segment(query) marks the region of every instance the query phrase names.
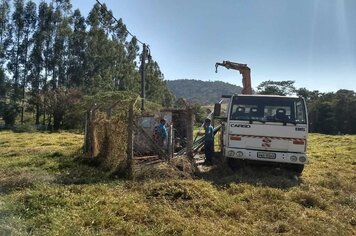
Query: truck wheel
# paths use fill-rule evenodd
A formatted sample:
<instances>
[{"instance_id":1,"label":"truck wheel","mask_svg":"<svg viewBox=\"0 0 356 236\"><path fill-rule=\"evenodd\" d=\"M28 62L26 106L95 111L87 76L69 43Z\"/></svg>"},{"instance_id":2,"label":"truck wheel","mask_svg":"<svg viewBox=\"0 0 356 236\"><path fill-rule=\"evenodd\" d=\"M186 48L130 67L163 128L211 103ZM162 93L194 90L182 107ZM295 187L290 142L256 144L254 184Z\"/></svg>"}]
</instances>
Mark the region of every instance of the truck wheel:
<instances>
[{"instance_id":1,"label":"truck wheel","mask_svg":"<svg viewBox=\"0 0 356 236\"><path fill-rule=\"evenodd\" d=\"M228 158L227 161L228 166L234 171L241 169L245 164L244 160L232 158Z\"/></svg>"},{"instance_id":2,"label":"truck wheel","mask_svg":"<svg viewBox=\"0 0 356 236\"><path fill-rule=\"evenodd\" d=\"M301 175L303 171L304 167L304 165L302 164L291 164L288 166L288 170L289 169L294 172L298 175Z\"/></svg>"}]
</instances>

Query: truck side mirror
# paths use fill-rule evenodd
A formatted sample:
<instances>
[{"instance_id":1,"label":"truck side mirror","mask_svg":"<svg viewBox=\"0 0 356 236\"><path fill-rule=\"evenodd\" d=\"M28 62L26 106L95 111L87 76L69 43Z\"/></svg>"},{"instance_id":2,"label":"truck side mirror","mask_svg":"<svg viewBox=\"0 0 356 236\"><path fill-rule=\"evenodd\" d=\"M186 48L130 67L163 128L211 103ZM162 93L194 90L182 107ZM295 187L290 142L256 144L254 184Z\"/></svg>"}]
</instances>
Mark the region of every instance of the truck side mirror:
<instances>
[{"instance_id":1,"label":"truck side mirror","mask_svg":"<svg viewBox=\"0 0 356 236\"><path fill-rule=\"evenodd\" d=\"M214 115L215 117L220 116L221 112L221 104L220 103L216 103L215 105L214 103Z\"/></svg>"}]
</instances>

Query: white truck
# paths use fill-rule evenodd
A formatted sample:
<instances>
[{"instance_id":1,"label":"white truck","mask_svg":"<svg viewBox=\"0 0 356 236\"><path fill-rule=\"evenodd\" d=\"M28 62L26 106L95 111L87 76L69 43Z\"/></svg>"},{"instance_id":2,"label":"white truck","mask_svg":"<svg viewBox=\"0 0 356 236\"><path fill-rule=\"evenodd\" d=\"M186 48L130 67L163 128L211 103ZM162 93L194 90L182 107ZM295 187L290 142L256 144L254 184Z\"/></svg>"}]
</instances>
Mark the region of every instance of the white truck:
<instances>
[{"instance_id":1,"label":"white truck","mask_svg":"<svg viewBox=\"0 0 356 236\"><path fill-rule=\"evenodd\" d=\"M296 172L300 174L308 160L306 152L308 133L308 128L307 111L304 99L301 97L293 97L269 95L235 95L222 97L231 98L227 108L227 115L222 124L222 150L223 154L230 162L234 160L247 160L259 162L270 162L286 164Z\"/></svg>"}]
</instances>

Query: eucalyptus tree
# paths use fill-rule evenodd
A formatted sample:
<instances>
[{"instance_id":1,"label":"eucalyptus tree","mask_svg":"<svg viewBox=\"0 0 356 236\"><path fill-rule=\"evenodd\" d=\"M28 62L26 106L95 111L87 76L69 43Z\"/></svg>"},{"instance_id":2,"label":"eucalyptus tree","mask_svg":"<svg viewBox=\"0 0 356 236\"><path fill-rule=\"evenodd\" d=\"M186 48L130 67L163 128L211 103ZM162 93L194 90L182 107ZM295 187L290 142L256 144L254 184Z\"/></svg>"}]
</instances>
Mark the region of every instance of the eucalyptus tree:
<instances>
[{"instance_id":1,"label":"eucalyptus tree","mask_svg":"<svg viewBox=\"0 0 356 236\"><path fill-rule=\"evenodd\" d=\"M49 88L53 87L53 82L54 60L54 37L56 22L56 17L54 8L53 3L47 4L42 2L43 3L42 7L40 6L39 18L43 18L43 23L40 30L44 38L44 44L42 52L43 56L44 68L44 74L42 77L41 102L42 106L42 124L45 125L46 123L46 110L45 106L46 102L46 97L45 95Z\"/></svg>"},{"instance_id":2,"label":"eucalyptus tree","mask_svg":"<svg viewBox=\"0 0 356 236\"><path fill-rule=\"evenodd\" d=\"M165 82L164 81L164 76L160 69L158 64L157 62L153 60L149 60L149 61L146 65L146 98L151 101L162 104L162 105L167 106L171 105L173 100L173 96L172 94L168 89Z\"/></svg>"},{"instance_id":3,"label":"eucalyptus tree","mask_svg":"<svg viewBox=\"0 0 356 236\"><path fill-rule=\"evenodd\" d=\"M60 87L66 87L69 83L67 77L68 64L69 52L69 39L71 35L72 31L70 26L71 16L71 5L69 0L55 0L54 3L54 26L55 24L53 35L54 39L53 56L53 68L51 84L53 89Z\"/></svg>"},{"instance_id":4,"label":"eucalyptus tree","mask_svg":"<svg viewBox=\"0 0 356 236\"><path fill-rule=\"evenodd\" d=\"M86 92L90 94L94 94L101 90L113 90L115 86L113 71L117 65L117 59L120 55L120 45L116 44L108 38L109 36L110 30L107 22L103 22L106 18L101 16L101 7L99 4L95 4L89 14L86 21L89 28L87 37L86 64L86 72L84 84Z\"/></svg>"},{"instance_id":5,"label":"eucalyptus tree","mask_svg":"<svg viewBox=\"0 0 356 236\"><path fill-rule=\"evenodd\" d=\"M99 4L95 4L91 10L86 20L86 23L89 27L87 38L88 47L87 48L85 57L87 58L85 67L87 69L84 82L84 88L86 93L95 93L93 87L95 87L96 77L102 66L102 56L100 55L103 51L99 49L105 44L106 38L105 33L99 27L99 14L100 8Z\"/></svg>"},{"instance_id":6,"label":"eucalyptus tree","mask_svg":"<svg viewBox=\"0 0 356 236\"><path fill-rule=\"evenodd\" d=\"M30 87L30 96L29 103L35 107L35 124L38 125L40 124L40 117L44 110L41 103L41 91L43 86L45 85L46 81L42 72L43 72L45 65L45 61L43 53L45 45L46 27L46 14L48 6L47 2L41 2L38 8L37 19L35 32L33 33L32 38L33 45L30 52L30 59L29 63L30 65L30 69L28 79Z\"/></svg>"},{"instance_id":7,"label":"eucalyptus tree","mask_svg":"<svg viewBox=\"0 0 356 236\"><path fill-rule=\"evenodd\" d=\"M10 5L9 0L1 0L0 3L0 68L2 69L3 66L5 62L5 54L8 44L6 39L7 39L6 35L9 33L10 13Z\"/></svg>"},{"instance_id":8,"label":"eucalyptus tree","mask_svg":"<svg viewBox=\"0 0 356 236\"><path fill-rule=\"evenodd\" d=\"M8 83L7 78L4 71L4 67L6 60L6 52L8 45L9 47L9 42L8 37L6 37L9 32L10 14L10 5L8 0L1 0L0 3L0 100L1 104L0 105L3 107L5 103L6 97L9 89L8 87Z\"/></svg>"},{"instance_id":9,"label":"eucalyptus tree","mask_svg":"<svg viewBox=\"0 0 356 236\"><path fill-rule=\"evenodd\" d=\"M120 85L119 89L123 89L139 93L140 87L140 81L141 81L139 72L137 69L137 59L139 55L139 49L138 42L135 36L130 41L125 43L125 54L121 64L120 71ZM125 28L126 28L124 24L123 26Z\"/></svg>"},{"instance_id":10,"label":"eucalyptus tree","mask_svg":"<svg viewBox=\"0 0 356 236\"><path fill-rule=\"evenodd\" d=\"M53 4L49 4L46 2L41 2L38 7L37 20L36 27L31 39L33 43L30 53L30 70L28 78L31 89L30 93L31 97L29 103L35 106L36 114L36 124L40 124L40 117L42 114L42 124L45 124L46 118L44 103L45 95L44 97L44 92L48 90L48 83L51 73L53 70L53 46L54 42L53 38L54 24L54 11Z\"/></svg>"},{"instance_id":11,"label":"eucalyptus tree","mask_svg":"<svg viewBox=\"0 0 356 236\"><path fill-rule=\"evenodd\" d=\"M35 30L37 18L36 11L36 4L32 1L28 1L25 6L24 17L24 25L23 29L24 37L22 43L21 42L22 52L23 52L20 58L20 59L22 66L22 81L21 88L22 86L21 118L21 123L23 123L24 116L25 96L25 92L27 84L29 67L30 67L29 52L30 49L33 43L32 37Z\"/></svg>"},{"instance_id":12,"label":"eucalyptus tree","mask_svg":"<svg viewBox=\"0 0 356 236\"><path fill-rule=\"evenodd\" d=\"M52 2L50 6L53 10L52 21L53 29L51 37L53 38L53 54L50 60L51 80L50 78L49 85L50 83L49 89L56 94L60 91L66 91L69 84L68 78L69 56L69 38L71 37L72 31L70 26L71 16L71 5L69 0L57 0ZM56 130L63 119L64 113L59 110L61 110L60 106L55 106L51 108L53 109L48 109L48 104L51 104L53 99L57 99L57 97L50 96L51 92L44 92L44 101L45 109L48 114L48 124L51 124L53 117L53 124L55 124Z\"/></svg>"},{"instance_id":13,"label":"eucalyptus tree","mask_svg":"<svg viewBox=\"0 0 356 236\"><path fill-rule=\"evenodd\" d=\"M55 29L55 16L53 4L51 4L43 3L42 9L41 7L40 10L40 14L39 18L43 18L43 24L41 24L41 28L40 30L44 37L44 45L42 53L43 53L44 65L44 74L42 88L43 92L48 90L48 82L50 81L51 73L52 71L53 73L53 57L54 51L53 53L54 43L54 37L53 37Z\"/></svg>"},{"instance_id":14,"label":"eucalyptus tree","mask_svg":"<svg viewBox=\"0 0 356 236\"><path fill-rule=\"evenodd\" d=\"M69 48L68 69L67 73L68 79L68 87L77 87L82 88L85 74L86 70L86 59L87 39L87 35L86 28L85 19L77 8L72 15L71 19L71 23L72 31L69 41L68 50Z\"/></svg>"},{"instance_id":15,"label":"eucalyptus tree","mask_svg":"<svg viewBox=\"0 0 356 236\"><path fill-rule=\"evenodd\" d=\"M12 14L11 23L9 29L8 39L10 43L8 51L8 60L7 65L8 71L12 76L13 93L12 100L15 102L17 102L21 96L20 88L19 84L20 76L20 60L23 53L24 52L21 44L24 39L24 26L25 22L24 17L24 0L14 0L14 10Z\"/></svg>"}]
</instances>

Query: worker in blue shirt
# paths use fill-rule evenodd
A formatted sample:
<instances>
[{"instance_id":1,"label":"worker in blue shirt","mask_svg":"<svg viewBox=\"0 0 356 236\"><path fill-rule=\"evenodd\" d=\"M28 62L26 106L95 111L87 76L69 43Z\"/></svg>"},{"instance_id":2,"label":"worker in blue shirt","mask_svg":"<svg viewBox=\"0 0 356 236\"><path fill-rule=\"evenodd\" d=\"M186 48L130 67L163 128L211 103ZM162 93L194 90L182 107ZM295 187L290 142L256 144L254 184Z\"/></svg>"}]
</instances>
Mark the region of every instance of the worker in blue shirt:
<instances>
[{"instance_id":1,"label":"worker in blue shirt","mask_svg":"<svg viewBox=\"0 0 356 236\"><path fill-rule=\"evenodd\" d=\"M208 118L206 118L204 123L205 135L205 141L204 145L205 153L205 162L208 164L212 164L212 160L214 152L214 130L212 125L211 124L211 120Z\"/></svg>"},{"instance_id":2,"label":"worker in blue shirt","mask_svg":"<svg viewBox=\"0 0 356 236\"><path fill-rule=\"evenodd\" d=\"M167 147L166 146L168 134L167 129L165 125L166 124L166 120L165 119L161 119L159 125L155 127L154 133L154 137L157 143L163 148Z\"/></svg>"}]
</instances>

